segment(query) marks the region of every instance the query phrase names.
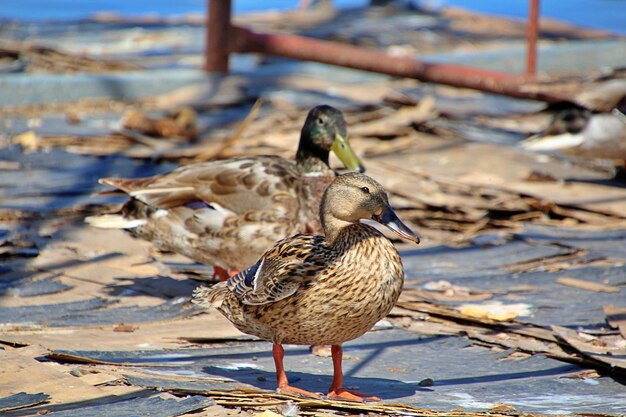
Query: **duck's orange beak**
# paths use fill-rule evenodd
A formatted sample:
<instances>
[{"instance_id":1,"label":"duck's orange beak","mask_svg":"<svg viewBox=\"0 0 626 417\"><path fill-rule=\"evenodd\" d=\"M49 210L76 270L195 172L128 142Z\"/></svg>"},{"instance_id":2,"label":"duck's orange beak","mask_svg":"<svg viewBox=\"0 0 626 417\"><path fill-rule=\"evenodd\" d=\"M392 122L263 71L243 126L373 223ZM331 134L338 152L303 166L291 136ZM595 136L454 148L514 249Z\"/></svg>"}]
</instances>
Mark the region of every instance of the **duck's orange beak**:
<instances>
[{"instance_id":1,"label":"duck's orange beak","mask_svg":"<svg viewBox=\"0 0 626 417\"><path fill-rule=\"evenodd\" d=\"M391 207L387 206L380 215L376 215L372 216L372 219L384 225L397 234L403 238L414 242L419 245L421 239L406 225L399 219Z\"/></svg>"}]
</instances>

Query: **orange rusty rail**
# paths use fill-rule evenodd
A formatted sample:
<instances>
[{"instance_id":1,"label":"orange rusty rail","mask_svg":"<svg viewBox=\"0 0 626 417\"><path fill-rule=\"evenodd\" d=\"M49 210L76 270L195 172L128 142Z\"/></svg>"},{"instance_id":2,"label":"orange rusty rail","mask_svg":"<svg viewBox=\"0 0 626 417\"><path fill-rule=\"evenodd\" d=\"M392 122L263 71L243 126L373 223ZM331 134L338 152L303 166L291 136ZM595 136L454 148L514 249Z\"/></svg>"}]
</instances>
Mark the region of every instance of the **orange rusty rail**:
<instances>
[{"instance_id":1,"label":"orange rusty rail","mask_svg":"<svg viewBox=\"0 0 626 417\"><path fill-rule=\"evenodd\" d=\"M529 11L527 33L527 50L526 73L527 80L535 77L537 64L537 44L538 36L539 16L540 0L529 0Z\"/></svg>"}]
</instances>

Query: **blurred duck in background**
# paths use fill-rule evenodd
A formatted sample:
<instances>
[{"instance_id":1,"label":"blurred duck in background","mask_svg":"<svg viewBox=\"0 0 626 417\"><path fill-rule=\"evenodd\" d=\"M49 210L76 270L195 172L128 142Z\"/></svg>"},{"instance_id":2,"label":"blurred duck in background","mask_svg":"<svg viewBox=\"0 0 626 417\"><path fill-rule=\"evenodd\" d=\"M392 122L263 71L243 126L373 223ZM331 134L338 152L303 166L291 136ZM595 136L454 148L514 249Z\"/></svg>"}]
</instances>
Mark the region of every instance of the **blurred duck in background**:
<instances>
[{"instance_id":1,"label":"blurred duck in background","mask_svg":"<svg viewBox=\"0 0 626 417\"><path fill-rule=\"evenodd\" d=\"M541 152L548 151L555 151L586 158L610 159L616 161L618 166L623 166L626 160L626 79L608 81L578 94L572 102L560 103L554 107L556 111L549 125L544 131L525 140L521 145L524 149Z\"/></svg>"}]
</instances>

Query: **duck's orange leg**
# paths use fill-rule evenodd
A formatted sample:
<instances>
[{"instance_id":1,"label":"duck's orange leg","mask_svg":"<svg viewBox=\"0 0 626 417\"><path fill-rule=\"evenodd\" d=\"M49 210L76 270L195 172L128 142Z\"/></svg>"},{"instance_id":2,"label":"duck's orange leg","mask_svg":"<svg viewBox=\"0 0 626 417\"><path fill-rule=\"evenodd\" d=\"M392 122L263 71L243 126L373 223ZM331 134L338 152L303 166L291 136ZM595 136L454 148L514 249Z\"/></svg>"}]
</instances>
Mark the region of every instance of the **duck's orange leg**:
<instances>
[{"instance_id":1,"label":"duck's orange leg","mask_svg":"<svg viewBox=\"0 0 626 417\"><path fill-rule=\"evenodd\" d=\"M334 375L332 384L329 389L328 398L332 399L359 402L364 402L365 400L374 401L381 401L378 397L358 392L345 389L344 384L342 368L342 345L332 345L331 350Z\"/></svg>"},{"instance_id":2,"label":"duck's orange leg","mask_svg":"<svg viewBox=\"0 0 626 417\"><path fill-rule=\"evenodd\" d=\"M233 276L240 272L236 269L232 269L229 271L216 265L213 266L214 272L212 278L213 280L218 281L225 281L229 279L232 275Z\"/></svg>"},{"instance_id":3,"label":"duck's orange leg","mask_svg":"<svg viewBox=\"0 0 626 417\"><path fill-rule=\"evenodd\" d=\"M290 386L283 366L284 350L281 344L273 344L273 355L275 363L277 379L278 384L277 391L280 392L293 393L307 397L319 399L321 397L314 393L294 387Z\"/></svg>"},{"instance_id":4,"label":"duck's orange leg","mask_svg":"<svg viewBox=\"0 0 626 417\"><path fill-rule=\"evenodd\" d=\"M213 265L214 272L213 273L212 279L215 281L224 281L228 279L229 277L228 271L216 265Z\"/></svg>"}]
</instances>

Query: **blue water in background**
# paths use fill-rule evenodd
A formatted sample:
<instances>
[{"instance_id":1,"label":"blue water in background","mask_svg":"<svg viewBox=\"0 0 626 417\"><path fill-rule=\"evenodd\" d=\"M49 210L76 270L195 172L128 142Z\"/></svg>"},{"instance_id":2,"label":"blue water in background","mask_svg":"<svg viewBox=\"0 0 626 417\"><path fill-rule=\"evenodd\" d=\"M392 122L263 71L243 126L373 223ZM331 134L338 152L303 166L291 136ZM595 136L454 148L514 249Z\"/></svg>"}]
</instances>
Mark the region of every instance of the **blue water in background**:
<instances>
[{"instance_id":1,"label":"blue water in background","mask_svg":"<svg viewBox=\"0 0 626 417\"><path fill-rule=\"evenodd\" d=\"M626 0L541 0L541 16L557 19L580 26L601 29L626 35ZM525 19L528 15L529 0L450 0L441 2L443 3L481 12Z\"/></svg>"},{"instance_id":2,"label":"blue water in background","mask_svg":"<svg viewBox=\"0 0 626 417\"><path fill-rule=\"evenodd\" d=\"M127 16L138 16L150 14L162 16L173 16L191 13L203 13L208 0L68 0L0 0L0 18L6 18L20 20L80 19L98 12L112 12ZM298 4L298 0L233 0L233 8L235 13L265 10L284 10L296 8ZM334 3L342 7L362 6L370 3L366 0L339 0Z\"/></svg>"},{"instance_id":3,"label":"blue water in background","mask_svg":"<svg viewBox=\"0 0 626 417\"><path fill-rule=\"evenodd\" d=\"M29 21L54 20L74 20L84 18L101 11L112 12L127 16L135 16L151 14L161 16L183 15L189 13L203 13L207 0L27 0L0 0L0 18ZM626 0L543 0L541 6L541 15L583 26L607 30L626 35ZM448 5L457 6L476 11L512 17L525 18L528 12L528 0L422 0L426 3L440 7ZM278 11L297 7L298 0L233 0L234 13L273 9ZM334 0L337 7L350 7L367 5L369 0Z\"/></svg>"}]
</instances>

